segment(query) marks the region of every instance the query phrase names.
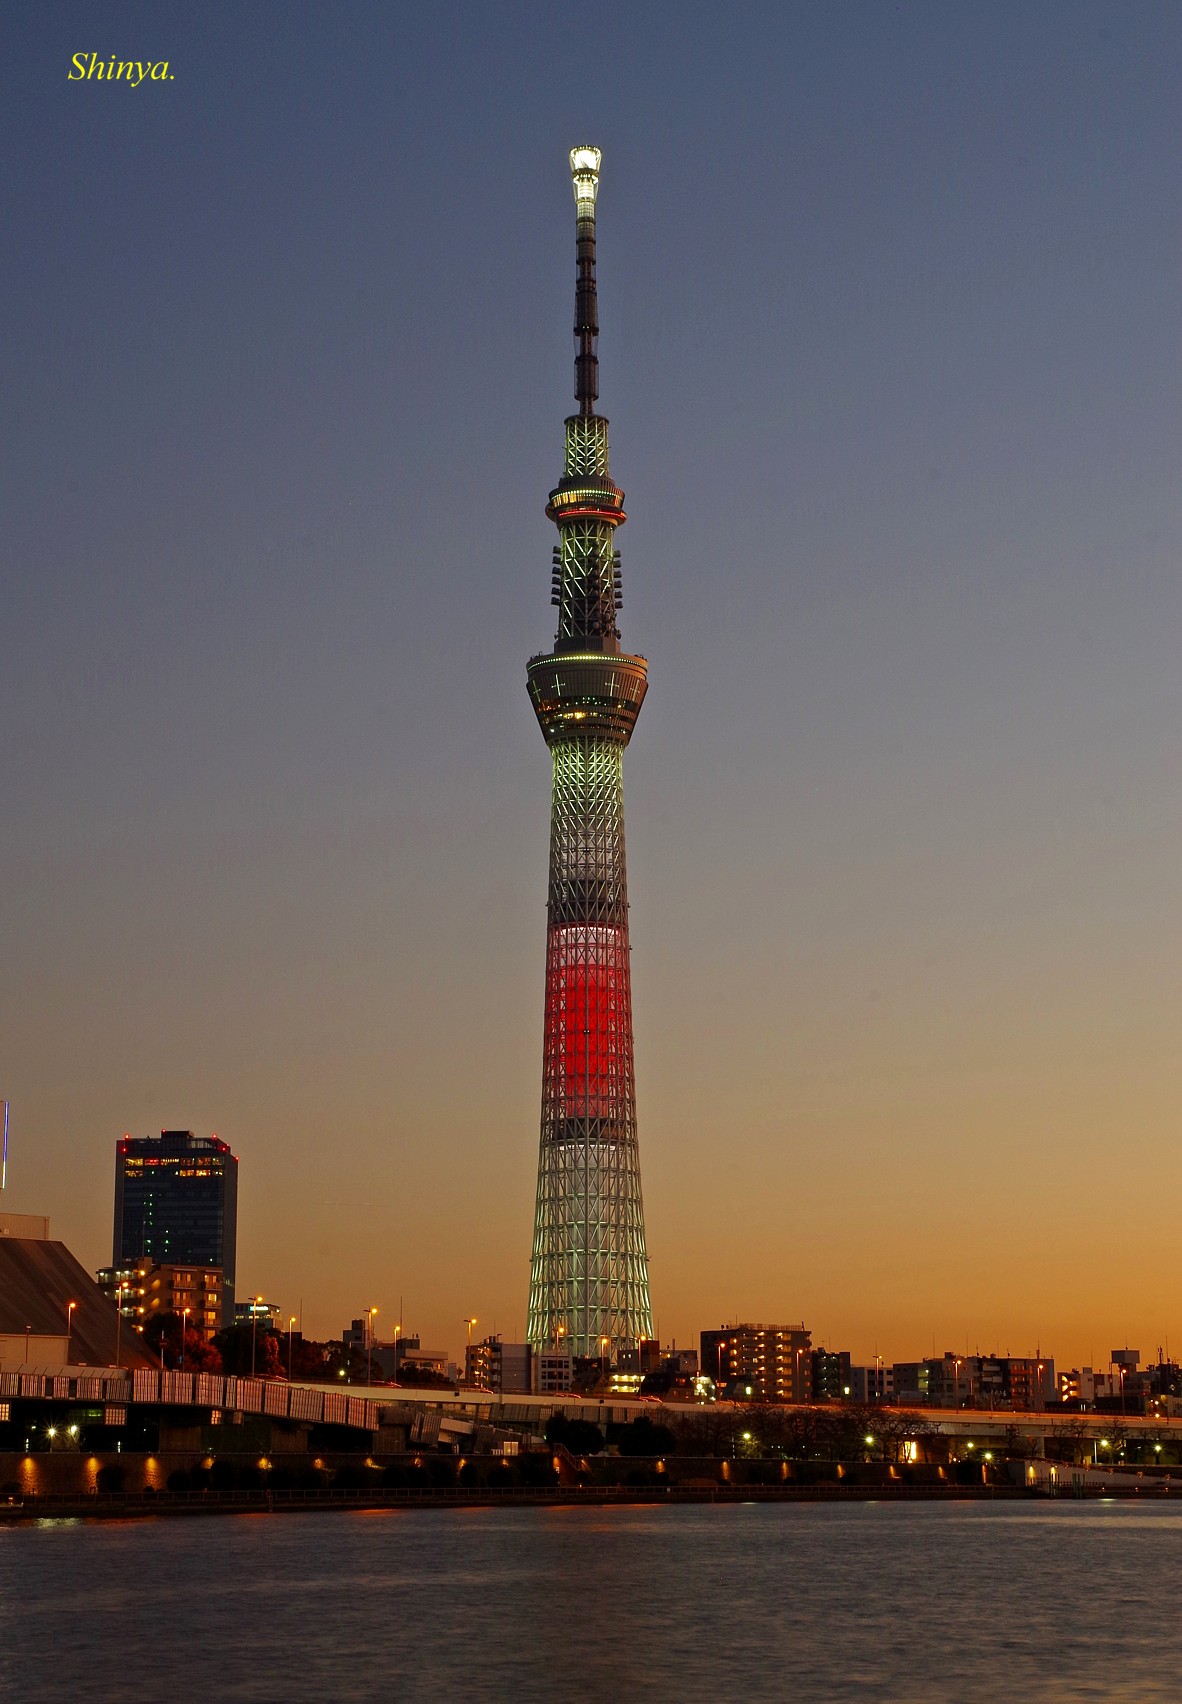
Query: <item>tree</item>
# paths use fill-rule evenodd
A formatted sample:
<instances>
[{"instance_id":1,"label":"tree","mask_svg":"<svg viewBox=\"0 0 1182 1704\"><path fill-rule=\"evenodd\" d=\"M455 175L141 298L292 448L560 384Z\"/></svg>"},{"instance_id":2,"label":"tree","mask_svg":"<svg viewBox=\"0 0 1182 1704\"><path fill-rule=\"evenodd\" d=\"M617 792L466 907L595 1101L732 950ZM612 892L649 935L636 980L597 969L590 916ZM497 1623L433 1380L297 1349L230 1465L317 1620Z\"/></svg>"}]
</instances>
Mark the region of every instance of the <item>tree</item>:
<instances>
[{"instance_id":1,"label":"tree","mask_svg":"<svg viewBox=\"0 0 1182 1704\"><path fill-rule=\"evenodd\" d=\"M166 1368L177 1369L183 1365L185 1371L218 1373L222 1371L222 1361L219 1351L175 1311L150 1315L145 1324L143 1334L144 1340L160 1357Z\"/></svg>"},{"instance_id":2,"label":"tree","mask_svg":"<svg viewBox=\"0 0 1182 1704\"><path fill-rule=\"evenodd\" d=\"M215 1335L214 1345L220 1354L225 1373L249 1378L252 1372L252 1357L255 1377L279 1378L285 1370L282 1363L279 1336L271 1330L237 1322Z\"/></svg>"},{"instance_id":3,"label":"tree","mask_svg":"<svg viewBox=\"0 0 1182 1704\"><path fill-rule=\"evenodd\" d=\"M292 1340L290 1374L292 1380L323 1381L327 1375L328 1357L327 1344L305 1339L301 1336Z\"/></svg>"},{"instance_id":4,"label":"tree","mask_svg":"<svg viewBox=\"0 0 1182 1704\"><path fill-rule=\"evenodd\" d=\"M573 1455L588 1455L598 1453L604 1449L605 1440L602 1432L593 1422L577 1417L569 1418L559 1410L551 1415L545 1430L545 1437L549 1444L566 1448Z\"/></svg>"},{"instance_id":5,"label":"tree","mask_svg":"<svg viewBox=\"0 0 1182 1704\"><path fill-rule=\"evenodd\" d=\"M644 1414L630 1423L618 1429L616 1442L621 1455L636 1457L662 1456L674 1453L677 1448L677 1437L669 1427L656 1422Z\"/></svg>"},{"instance_id":6,"label":"tree","mask_svg":"<svg viewBox=\"0 0 1182 1704\"><path fill-rule=\"evenodd\" d=\"M1077 1465L1090 1457L1090 1430L1081 1415L1074 1415L1061 1420L1054 1421L1049 1428L1048 1441L1054 1443L1050 1455Z\"/></svg>"}]
</instances>

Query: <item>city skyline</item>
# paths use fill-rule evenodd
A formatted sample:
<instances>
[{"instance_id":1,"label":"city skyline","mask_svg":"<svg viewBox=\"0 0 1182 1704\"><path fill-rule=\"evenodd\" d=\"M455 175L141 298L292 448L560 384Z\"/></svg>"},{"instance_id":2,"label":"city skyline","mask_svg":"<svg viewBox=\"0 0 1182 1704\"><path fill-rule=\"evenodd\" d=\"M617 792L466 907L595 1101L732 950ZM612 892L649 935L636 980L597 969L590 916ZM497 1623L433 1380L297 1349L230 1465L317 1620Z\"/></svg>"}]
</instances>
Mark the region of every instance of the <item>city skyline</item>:
<instances>
[{"instance_id":1,"label":"city skyline","mask_svg":"<svg viewBox=\"0 0 1182 1704\"><path fill-rule=\"evenodd\" d=\"M16 337L7 435L0 1089L12 1106L6 1211L41 1213L90 1269L108 1255L114 1142L166 1128L220 1134L240 1158L238 1292L268 1292L326 1337L369 1304L453 1345L466 1318L521 1339L535 1180L547 787L518 663L546 620L544 516L569 356L566 148L593 137L609 161L612 216L600 240L615 452L629 489L628 628L657 658L644 738L628 758L647 1229L657 1330L684 1345L726 1319L807 1319L814 1340L869 1356L1048 1348L1065 1367L1181 1331L1158 1267L1173 1254L1182 1095L1176 1039L1180 782L1177 262L1182 182L1174 135L1182 19L1167 5L991 8L763 8L698 31L601 8L602 55L572 17L355 8L348 34L329 16L127 7L117 29L73 4L10 19L8 290ZM131 88L65 81L77 50L171 61L175 80ZM572 90L556 70L592 54L596 75Z\"/></svg>"}]
</instances>

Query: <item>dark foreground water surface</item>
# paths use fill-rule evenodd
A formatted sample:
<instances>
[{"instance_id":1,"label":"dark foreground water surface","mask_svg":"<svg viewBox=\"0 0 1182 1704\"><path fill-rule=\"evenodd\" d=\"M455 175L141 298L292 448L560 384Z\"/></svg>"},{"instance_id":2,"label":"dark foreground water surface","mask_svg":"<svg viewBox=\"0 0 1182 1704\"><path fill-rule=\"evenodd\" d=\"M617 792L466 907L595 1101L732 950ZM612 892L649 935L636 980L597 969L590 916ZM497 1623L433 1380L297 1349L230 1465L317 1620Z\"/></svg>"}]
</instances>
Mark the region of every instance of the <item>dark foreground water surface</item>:
<instances>
[{"instance_id":1,"label":"dark foreground water surface","mask_svg":"<svg viewBox=\"0 0 1182 1704\"><path fill-rule=\"evenodd\" d=\"M1182 1700L1182 1509L1106 1504L996 1504L815 1505L288 1514L91 1524L63 1522L0 1529L0 1696L41 1700L629 1699L642 1692L662 1698L955 1701Z\"/></svg>"}]
</instances>

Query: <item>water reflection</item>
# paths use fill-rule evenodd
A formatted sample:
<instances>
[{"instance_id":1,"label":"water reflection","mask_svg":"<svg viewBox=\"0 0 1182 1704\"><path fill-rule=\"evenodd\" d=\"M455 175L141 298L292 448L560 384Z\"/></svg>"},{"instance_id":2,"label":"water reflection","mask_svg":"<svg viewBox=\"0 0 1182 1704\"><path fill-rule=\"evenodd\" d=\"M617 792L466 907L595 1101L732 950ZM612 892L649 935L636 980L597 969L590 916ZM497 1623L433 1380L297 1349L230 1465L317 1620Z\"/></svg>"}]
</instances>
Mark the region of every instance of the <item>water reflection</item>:
<instances>
[{"instance_id":1,"label":"water reflection","mask_svg":"<svg viewBox=\"0 0 1182 1704\"><path fill-rule=\"evenodd\" d=\"M1001 1503L410 1511L85 1523L49 1520L0 1531L0 1692L49 1700L115 1700L147 1687L179 1699L302 1699L631 1697L643 1689L682 1699L729 1697L971 1704L1004 1695L1038 1704L1109 1700L1145 1704L1179 1698L1182 1649L1172 1591L1182 1547L1182 1509Z\"/></svg>"}]
</instances>

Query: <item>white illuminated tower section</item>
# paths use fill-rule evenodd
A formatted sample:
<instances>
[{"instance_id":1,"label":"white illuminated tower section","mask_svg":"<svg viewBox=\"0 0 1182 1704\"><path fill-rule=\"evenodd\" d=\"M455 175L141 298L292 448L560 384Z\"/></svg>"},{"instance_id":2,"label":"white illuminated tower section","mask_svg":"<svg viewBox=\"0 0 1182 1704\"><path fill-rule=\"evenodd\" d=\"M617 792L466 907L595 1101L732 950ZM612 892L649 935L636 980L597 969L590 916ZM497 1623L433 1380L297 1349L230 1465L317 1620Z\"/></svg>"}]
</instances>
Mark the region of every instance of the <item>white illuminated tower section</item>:
<instances>
[{"instance_id":1,"label":"white illuminated tower section","mask_svg":"<svg viewBox=\"0 0 1182 1704\"><path fill-rule=\"evenodd\" d=\"M546 510L560 533L553 560L552 601L559 610L553 651L530 659L527 684L553 763L540 1153L527 1333L534 1350L566 1349L578 1356L614 1356L653 1334L636 1122L621 762L648 685L646 661L621 649L617 619L622 597L614 530L624 522L623 494L609 478L608 421L593 411L598 394L595 218L600 150L578 147L569 154L575 195L577 257L575 394L579 412L566 420L564 470Z\"/></svg>"}]
</instances>

